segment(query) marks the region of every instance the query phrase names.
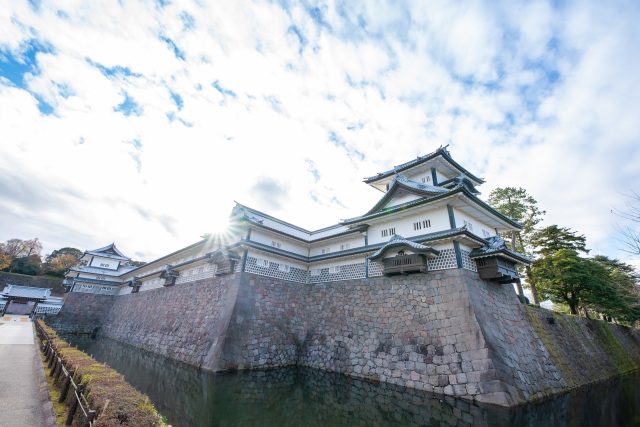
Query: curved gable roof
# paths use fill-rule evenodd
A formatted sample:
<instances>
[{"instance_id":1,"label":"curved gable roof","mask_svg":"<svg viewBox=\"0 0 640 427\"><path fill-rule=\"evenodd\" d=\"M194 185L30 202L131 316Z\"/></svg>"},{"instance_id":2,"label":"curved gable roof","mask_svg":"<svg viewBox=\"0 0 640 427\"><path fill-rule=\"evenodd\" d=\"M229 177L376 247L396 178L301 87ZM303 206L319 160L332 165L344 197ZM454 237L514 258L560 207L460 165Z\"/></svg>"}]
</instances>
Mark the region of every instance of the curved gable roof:
<instances>
[{"instance_id":1,"label":"curved gable roof","mask_svg":"<svg viewBox=\"0 0 640 427\"><path fill-rule=\"evenodd\" d=\"M119 251L115 245L115 243L110 244L104 247L93 250L85 251L84 256L88 254L89 255L115 259L125 261L130 261L131 259Z\"/></svg>"},{"instance_id":2,"label":"curved gable roof","mask_svg":"<svg viewBox=\"0 0 640 427\"><path fill-rule=\"evenodd\" d=\"M415 159L400 165L394 166L394 168L384 172L379 173L364 180L364 183L371 184L381 179L383 179L395 174L406 171L414 167L434 159L440 156L454 168L471 179L476 185L484 184L484 179L478 177L471 173L456 162L453 159L446 148L441 146L435 151L424 156L420 156Z\"/></svg>"},{"instance_id":3,"label":"curved gable roof","mask_svg":"<svg viewBox=\"0 0 640 427\"><path fill-rule=\"evenodd\" d=\"M423 184L413 181L400 174L397 174L388 191L365 215L369 215L378 212L394 198L406 192L424 197L428 197L443 194L450 192L448 188L443 188L431 185Z\"/></svg>"}]
</instances>

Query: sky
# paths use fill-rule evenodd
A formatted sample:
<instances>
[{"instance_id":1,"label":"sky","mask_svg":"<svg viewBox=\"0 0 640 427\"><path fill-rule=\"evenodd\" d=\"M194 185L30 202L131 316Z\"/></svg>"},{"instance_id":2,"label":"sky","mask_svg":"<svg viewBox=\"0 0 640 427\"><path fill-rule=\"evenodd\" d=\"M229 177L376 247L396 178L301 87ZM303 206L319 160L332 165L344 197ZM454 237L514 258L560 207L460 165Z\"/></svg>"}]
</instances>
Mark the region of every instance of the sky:
<instances>
[{"instance_id":1,"label":"sky","mask_svg":"<svg viewBox=\"0 0 640 427\"><path fill-rule=\"evenodd\" d=\"M624 223L611 210L624 207L625 195L640 189L640 3L636 1L490 1L448 2L357 0L327 2L261 1L15 1L0 7L0 240L40 238L46 253L68 246L88 251L114 242L127 256L147 262L200 240L202 234L221 230L236 201L312 231L367 212L383 194L363 183L363 179L446 145L454 159L487 182L479 188L484 200L495 187L524 187L546 213L543 225L557 224L586 235L591 251L640 264L620 249L614 225Z\"/></svg>"}]
</instances>

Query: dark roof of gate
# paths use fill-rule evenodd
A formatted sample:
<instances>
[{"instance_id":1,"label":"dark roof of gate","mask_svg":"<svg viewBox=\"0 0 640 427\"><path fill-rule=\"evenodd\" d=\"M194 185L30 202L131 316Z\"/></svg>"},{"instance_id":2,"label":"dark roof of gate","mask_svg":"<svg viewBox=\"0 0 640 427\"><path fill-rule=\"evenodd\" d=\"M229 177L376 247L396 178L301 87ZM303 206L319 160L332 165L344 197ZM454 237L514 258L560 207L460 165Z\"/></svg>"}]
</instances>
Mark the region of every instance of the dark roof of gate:
<instances>
[{"instance_id":1,"label":"dark roof of gate","mask_svg":"<svg viewBox=\"0 0 640 427\"><path fill-rule=\"evenodd\" d=\"M50 295L51 289L45 288L40 288L28 287L16 285L7 285L4 291L0 294L4 297L18 298L29 299L39 299L44 300Z\"/></svg>"}]
</instances>

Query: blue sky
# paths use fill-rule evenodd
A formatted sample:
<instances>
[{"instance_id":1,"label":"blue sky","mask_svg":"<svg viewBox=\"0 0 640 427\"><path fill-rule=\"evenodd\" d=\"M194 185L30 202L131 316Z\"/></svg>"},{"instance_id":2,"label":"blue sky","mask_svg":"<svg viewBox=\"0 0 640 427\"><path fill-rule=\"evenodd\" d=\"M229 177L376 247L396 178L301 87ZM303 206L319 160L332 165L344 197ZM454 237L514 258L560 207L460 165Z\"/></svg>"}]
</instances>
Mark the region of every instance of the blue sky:
<instances>
[{"instance_id":1,"label":"blue sky","mask_svg":"<svg viewBox=\"0 0 640 427\"><path fill-rule=\"evenodd\" d=\"M146 261L189 244L223 224L235 200L307 228L316 229L366 212L381 195L362 183L362 179L447 144L455 159L488 182L480 188L485 197L497 186L525 187L547 213L545 222L584 232L593 251L629 260L614 239L616 218L610 210L624 205L624 193L638 191L640 155L640 51L640 4L634 1L419 2L403 1L270 2L258 1L210 2L190 1L38 2L14 1L0 9L0 127L4 130L0 146L0 239L40 237L47 252L66 245L88 250L114 241L129 255Z\"/></svg>"}]
</instances>

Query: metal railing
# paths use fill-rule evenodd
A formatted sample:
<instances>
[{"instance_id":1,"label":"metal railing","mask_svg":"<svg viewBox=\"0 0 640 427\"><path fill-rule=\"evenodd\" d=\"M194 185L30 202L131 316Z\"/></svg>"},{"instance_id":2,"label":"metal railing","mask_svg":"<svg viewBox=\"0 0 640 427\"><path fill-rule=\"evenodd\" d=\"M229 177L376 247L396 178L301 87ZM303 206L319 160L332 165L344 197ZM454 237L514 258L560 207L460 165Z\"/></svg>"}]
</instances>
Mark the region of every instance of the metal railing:
<instances>
[{"instance_id":1,"label":"metal railing","mask_svg":"<svg viewBox=\"0 0 640 427\"><path fill-rule=\"evenodd\" d=\"M38 322L35 321L36 331L40 339L41 349L45 357L45 362L50 370L49 376L53 378L54 385L58 383L62 374L64 378L61 388L58 403L61 403L65 401L72 386L73 388L74 397L67 412L65 425L70 426L79 406L85 419L83 427L92 427L94 421L97 417L97 411L89 409L89 405L84 395L85 387L83 384L78 384L74 381L75 371L70 370L65 366L57 348L52 343L50 338Z\"/></svg>"}]
</instances>

